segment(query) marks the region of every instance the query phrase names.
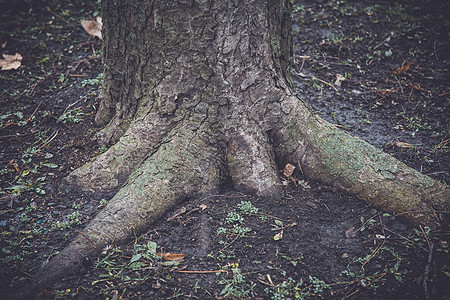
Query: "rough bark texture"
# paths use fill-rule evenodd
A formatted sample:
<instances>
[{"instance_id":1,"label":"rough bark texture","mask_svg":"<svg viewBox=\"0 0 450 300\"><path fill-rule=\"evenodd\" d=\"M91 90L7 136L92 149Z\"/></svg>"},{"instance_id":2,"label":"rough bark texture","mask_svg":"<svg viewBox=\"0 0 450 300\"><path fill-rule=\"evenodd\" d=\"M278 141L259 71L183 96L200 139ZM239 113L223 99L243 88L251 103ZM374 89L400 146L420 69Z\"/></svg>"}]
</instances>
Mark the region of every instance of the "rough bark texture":
<instances>
[{"instance_id":1,"label":"rough bark texture","mask_svg":"<svg viewBox=\"0 0 450 300\"><path fill-rule=\"evenodd\" d=\"M226 181L231 180L237 189L276 199L280 191L278 172L286 162L299 166L307 178L321 181L355 194L372 205L385 210L406 214L412 220L434 225L438 220L432 208L442 209L448 201L448 190L440 183L423 175L361 140L350 136L317 117L291 90L287 71L292 47L290 36L290 0L218 1L142 1L108 0L103 3L104 23L104 97L96 119L101 124L107 124L98 137L104 143L113 143L108 151L70 175L67 182L87 191L117 192L106 208L87 226L83 233L42 270L37 280L45 287L70 270L87 254L94 253L108 244L124 242L133 232L140 233L171 207L191 194L215 192Z\"/></svg>"}]
</instances>

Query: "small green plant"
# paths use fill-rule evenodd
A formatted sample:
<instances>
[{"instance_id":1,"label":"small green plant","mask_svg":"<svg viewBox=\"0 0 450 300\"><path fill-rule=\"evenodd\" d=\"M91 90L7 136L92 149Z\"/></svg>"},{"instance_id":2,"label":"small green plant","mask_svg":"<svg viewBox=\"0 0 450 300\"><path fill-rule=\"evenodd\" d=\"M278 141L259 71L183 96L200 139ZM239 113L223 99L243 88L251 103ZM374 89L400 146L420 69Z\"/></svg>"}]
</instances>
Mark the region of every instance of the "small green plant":
<instances>
[{"instance_id":1,"label":"small green plant","mask_svg":"<svg viewBox=\"0 0 450 300\"><path fill-rule=\"evenodd\" d=\"M229 224L237 223L242 224L244 220L244 218L238 213L234 211L232 211L228 213L225 221Z\"/></svg>"},{"instance_id":2,"label":"small green plant","mask_svg":"<svg viewBox=\"0 0 450 300\"><path fill-rule=\"evenodd\" d=\"M227 231L227 229L223 227L219 227L216 232L216 236L217 234L218 236L226 233Z\"/></svg>"},{"instance_id":3,"label":"small green plant","mask_svg":"<svg viewBox=\"0 0 450 300\"><path fill-rule=\"evenodd\" d=\"M102 198L99 203L99 206L105 206L108 202L108 200L107 200L103 198Z\"/></svg>"},{"instance_id":4,"label":"small green plant","mask_svg":"<svg viewBox=\"0 0 450 300\"><path fill-rule=\"evenodd\" d=\"M257 208L249 201L241 201L237 206L243 214L248 215L252 215L257 213L258 212L258 208Z\"/></svg>"},{"instance_id":5,"label":"small green plant","mask_svg":"<svg viewBox=\"0 0 450 300\"><path fill-rule=\"evenodd\" d=\"M82 208L82 205L79 203L73 203L72 206L72 208L78 210Z\"/></svg>"},{"instance_id":6,"label":"small green plant","mask_svg":"<svg viewBox=\"0 0 450 300\"><path fill-rule=\"evenodd\" d=\"M99 150L100 154L101 154L105 153L108 149L109 148L105 145L101 145L99 148Z\"/></svg>"},{"instance_id":7,"label":"small green plant","mask_svg":"<svg viewBox=\"0 0 450 300\"><path fill-rule=\"evenodd\" d=\"M366 221L365 220L364 216L362 216L361 215L360 220L362 224L359 230L362 232L366 230L366 226L368 228L371 228L377 223L375 219L372 218Z\"/></svg>"},{"instance_id":8,"label":"small green plant","mask_svg":"<svg viewBox=\"0 0 450 300\"><path fill-rule=\"evenodd\" d=\"M306 296L302 290L303 281L301 279L298 283L293 279L288 277L288 280L282 282L282 283L269 287L264 290L266 294L271 294L271 299L276 300L293 299L291 298L298 299L302 299Z\"/></svg>"},{"instance_id":9,"label":"small green plant","mask_svg":"<svg viewBox=\"0 0 450 300\"><path fill-rule=\"evenodd\" d=\"M226 286L221 290L220 295L225 298L232 297L243 299L250 299L255 296L254 291L255 286L256 288L256 283L247 283L245 280L245 276L242 274L238 263L234 263L230 265L233 276L231 279L224 275L218 282L218 284Z\"/></svg>"},{"instance_id":10,"label":"small green plant","mask_svg":"<svg viewBox=\"0 0 450 300\"><path fill-rule=\"evenodd\" d=\"M77 211L75 211L68 215L67 215L65 220L59 221L52 223L51 228L51 229L56 230L56 229L60 230L64 230L72 227L75 225L79 225L82 223L81 220L81 214Z\"/></svg>"},{"instance_id":11,"label":"small green plant","mask_svg":"<svg viewBox=\"0 0 450 300\"><path fill-rule=\"evenodd\" d=\"M65 112L60 118L60 120L64 123L70 122L74 123L78 123L82 121L82 117L86 114L82 111L82 107L81 107Z\"/></svg>"},{"instance_id":12,"label":"small green plant","mask_svg":"<svg viewBox=\"0 0 450 300\"><path fill-rule=\"evenodd\" d=\"M64 299L71 298L75 296L77 292L76 290L66 289L64 290L54 290L52 293L54 297L54 299Z\"/></svg>"},{"instance_id":13,"label":"small green plant","mask_svg":"<svg viewBox=\"0 0 450 300\"><path fill-rule=\"evenodd\" d=\"M102 83L102 81L103 73L100 73L96 78L90 79L86 79L81 82L81 87L85 87L86 85L95 86L96 86Z\"/></svg>"},{"instance_id":14,"label":"small green plant","mask_svg":"<svg viewBox=\"0 0 450 300\"><path fill-rule=\"evenodd\" d=\"M309 296L321 296L326 289L330 289L330 286L323 281L313 276L309 276L309 280L310 284L303 287L304 283L302 279L298 282L291 278L289 278L281 283L267 288L263 291L268 294L271 294L271 299L275 300L294 299L304 299Z\"/></svg>"},{"instance_id":15,"label":"small green plant","mask_svg":"<svg viewBox=\"0 0 450 300\"><path fill-rule=\"evenodd\" d=\"M248 232L252 230L251 229L247 227L242 227L236 224L234 224L232 230L233 233L240 235L244 235Z\"/></svg>"},{"instance_id":16,"label":"small green plant","mask_svg":"<svg viewBox=\"0 0 450 300\"><path fill-rule=\"evenodd\" d=\"M113 247L105 250L103 258L97 260L94 264L95 268L100 272L99 279L92 282L91 285L98 285L101 290L101 294L109 295L126 292L126 286L141 284L151 278L154 278L154 272L149 272L149 270L158 269L159 271L163 267L170 267L172 268L179 263L175 261L162 261L162 258L156 254L158 246L155 242L151 241L140 245L137 239L131 258L124 257L120 247Z\"/></svg>"},{"instance_id":17,"label":"small green plant","mask_svg":"<svg viewBox=\"0 0 450 300\"><path fill-rule=\"evenodd\" d=\"M329 285L324 282L324 281L319 279L316 277L310 275L309 278L309 280L311 284L311 289L313 294L315 295L319 295L323 293L325 289L330 289Z\"/></svg>"},{"instance_id":18,"label":"small green plant","mask_svg":"<svg viewBox=\"0 0 450 300\"><path fill-rule=\"evenodd\" d=\"M25 223L27 223L31 221L31 218L26 214L28 213L24 212L20 214L19 215L19 220Z\"/></svg>"}]
</instances>

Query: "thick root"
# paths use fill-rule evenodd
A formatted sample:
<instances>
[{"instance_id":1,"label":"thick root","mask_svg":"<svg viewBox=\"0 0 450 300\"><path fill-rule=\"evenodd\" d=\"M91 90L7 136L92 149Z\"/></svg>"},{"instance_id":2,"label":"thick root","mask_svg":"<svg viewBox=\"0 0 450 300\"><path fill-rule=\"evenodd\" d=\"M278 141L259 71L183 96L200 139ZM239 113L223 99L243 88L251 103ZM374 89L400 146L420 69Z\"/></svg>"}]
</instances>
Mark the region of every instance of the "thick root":
<instances>
[{"instance_id":1,"label":"thick root","mask_svg":"<svg viewBox=\"0 0 450 300\"><path fill-rule=\"evenodd\" d=\"M78 169L69 174L66 180L69 184L74 185L83 191L107 193L117 191L125 182L131 173L167 134L168 130L173 126L170 121L157 114L150 113L143 118L135 121L132 125L116 144L111 147L104 153L91 162L86 164Z\"/></svg>"},{"instance_id":2,"label":"thick root","mask_svg":"<svg viewBox=\"0 0 450 300\"><path fill-rule=\"evenodd\" d=\"M258 131L252 134L247 133L240 127L229 143L227 150L227 163L231 179L238 190L250 192L271 199L277 199L280 197L279 188L280 183L272 149L270 144L266 135Z\"/></svg>"},{"instance_id":3,"label":"thick root","mask_svg":"<svg viewBox=\"0 0 450 300\"><path fill-rule=\"evenodd\" d=\"M110 201L106 207L95 217L75 240L51 261L41 269L36 278L37 283L42 287L49 287L57 280L74 270L85 256L96 254L107 245L123 243L134 234L138 234L146 229L169 209L188 196L199 193L217 192L221 177L222 160L216 156L217 149L207 144L193 131L187 130L193 126L187 125L172 131L160 146L157 151L147 158L130 176L128 181Z\"/></svg>"},{"instance_id":4,"label":"thick root","mask_svg":"<svg viewBox=\"0 0 450 300\"><path fill-rule=\"evenodd\" d=\"M285 99L285 105L292 108L289 116L285 119L283 128L279 129L275 135L278 146L276 147L277 157L295 164L299 164L301 169L308 178L320 181L327 184L336 186L342 190L353 194L370 205L389 212L401 213L410 220L432 226L438 226L440 221L435 211L445 210L449 202L450 191L441 183L407 166L401 162L364 141L348 134L314 115L305 104L293 96Z\"/></svg>"}]
</instances>

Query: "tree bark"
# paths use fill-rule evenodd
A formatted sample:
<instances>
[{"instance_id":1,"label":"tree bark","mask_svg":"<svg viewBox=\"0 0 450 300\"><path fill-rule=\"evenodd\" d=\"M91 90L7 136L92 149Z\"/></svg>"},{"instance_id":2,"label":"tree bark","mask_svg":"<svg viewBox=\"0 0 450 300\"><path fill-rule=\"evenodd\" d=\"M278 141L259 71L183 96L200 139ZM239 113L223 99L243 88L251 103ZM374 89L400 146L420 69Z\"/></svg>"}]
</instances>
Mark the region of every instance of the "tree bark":
<instances>
[{"instance_id":1,"label":"tree bark","mask_svg":"<svg viewBox=\"0 0 450 300\"><path fill-rule=\"evenodd\" d=\"M276 200L281 190L278 174L286 162L296 165L309 180L318 180L354 194L371 205L384 210L404 214L408 219L430 225L437 225L440 217L433 211L444 209L448 202L449 192L444 185L416 171L358 138L351 136L318 117L291 89L288 69L292 50L289 0L208 1L204 0L154 1L105 0L103 4L104 28L104 75L103 98L96 119L99 124L107 124L97 137L103 144L112 144L109 150L67 177L67 182L84 190L116 194L104 210L91 221L81 235L40 271L36 279L42 286L48 286L73 268L86 255L94 253L109 244L124 242L130 235L144 231L167 210L190 195L218 192L224 183L231 181L236 189Z\"/></svg>"}]
</instances>

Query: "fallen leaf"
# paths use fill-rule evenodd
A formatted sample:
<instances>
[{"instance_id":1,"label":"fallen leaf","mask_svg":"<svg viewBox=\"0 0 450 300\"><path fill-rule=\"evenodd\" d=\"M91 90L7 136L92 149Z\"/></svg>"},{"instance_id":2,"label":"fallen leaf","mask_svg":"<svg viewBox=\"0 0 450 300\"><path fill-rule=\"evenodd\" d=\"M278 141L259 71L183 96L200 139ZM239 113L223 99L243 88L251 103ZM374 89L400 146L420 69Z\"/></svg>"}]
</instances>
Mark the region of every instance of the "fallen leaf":
<instances>
[{"instance_id":1,"label":"fallen leaf","mask_svg":"<svg viewBox=\"0 0 450 300\"><path fill-rule=\"evenodd\" d=\"M6 41L1 44L1 48L5 48L7 44L7 41Z\"/></svg>"},{"instance_id":2,"label":"fallen leaf","mask_svg":"<svg viewBox=\"0 0 450 300\"><path fill-rule=\"evenodd\" d=\"M347 258L350 256L346 253L343 253L341 257L343 258Z\"/></svg>"},{"instance_id":3,"label":"fallen leaf","mask_svg":"<svg viewBox=\"0 0 450 300\"><path fill-rule=\"evenodd\" d=\"M355 227L353 227L349 228L349 229L345 231L345 234L347 238L352 238L356 237L356 232L354 231Z\"/></svg>"},{"instance_id":4,"label":"fallen leaf","mask_svg":"<svg viewBox=\"0 0 450 300\"><path fill-rule=\"evenodd\" d=\"M390 94L396 92L396 90L394 89L382 89L377 92L377 95L383 98L387 97Z\"/></svg>"},{"instance_id":5,"label":"fallen leaf","mask_svg":"<svg viewBox=\"0 0 450 300\"><path fill-rule=\"evenodd\" d=\"M282 231L278 233L272 238L276 241L282 239L283 235L283 231Z\"/></svg>"},{"instance_id":6,"label":"fallen leaf","mask_svg":"<svg viewBox=\"0 0 450 300\"><path fill-rule=\"evenodd\" d=\"M410 62L406 64L394 71L391 71L391 73L393 73L397 75L405 72L408 71L408 70L412 64L412 62Z\"/></svg>"},{"instance_id":7,"label":"fallen leaf","mask_svg":"<svg viewBox=\"0 0 450 300\"><path fill-rule=\"evenodd\" d=\"M335 86L341 87L342 82L345 80L345 77L340 74L336 74L336 81L334 83Z\"/></svg>"},{"instance_id":8,"label":"fallen leaf","mask_svg":"<svg viewBox=\"0 0 450 300\"><path fill-rule=\"evenodd\" d=\"M8 165L9 167L14 170L18 173L20 173L20 170L17 164L14 159L12 160L8 163Z\"/></svg>"},{"instance_id":9,"label":"fallen leaf","mask_svg":"<svg viewBox=\"0 0 450 300\"><path fill-rule=\"evenodd\" d=\"M413 148L414 146L410 144L403 142L401 142L399 141L395 143L396 146L400 148Z\"/></svg>"},{"instance_id":10,"label":"fallen leaf","mask_svg":"<svg viewBox=\"0 0 450 300\"><path fill-rule=\"evenodd\" d=\"M85 20L81 22L81 25L87 33L88 33L92 36L97 37L101 40L102 40L102 32L101 34L102 26L102 19L99 17L97 17L96 20Z\"/></svg>"},{"instance_id":11,"label":"fallen leaf","mask_svg":"<svg viewBox=\"0 0 450 300\"><path fill-rule=\"evenodd\" d=\"M21 66L21 62L23 57L18 53L17 53L14 55L3 54L3 59L0 59L0 69L3 70L8 70L17 69Z\"/></svg>"},{"instance_id":12,"label":"fallen leaf","mask_svg":"<svg viewBox=\"0 0 450 300\"><path fill-rule=\"evenodd\" d=\"M171 261L179 261L183 259L186 255L187 254L170 253L154 253L158 256L161 257L166 260Z\"/></svg>"},{"instance_id":13,"label":"fallen leaf","mask_svg":"<svg viewBox=\"0 0 450 300\"><path fill-rule=\"evenodd\" d=\"M186 212L186 208L184 207L180 207L182 208L177 209L172 216L167 219L167 221L171 221L172 220L178 216L185 213Z\"/></svg>"},{"instance_id":14,"label":"fallen leaf","mask_svg":"<svg viewBox=\"0 0 450 300\"><path fill-rule=\"evenodd\" d=\"M199 205L199 207L201 210L202 211L203 211L208 207L204 204L200 204L202 205Z\"/></svg>"},{"instance_id":15,"label":"fallen leaf","mask_svg":"<svg viewBox=\"0 0 450 300\"><path fill-rule=\"evenodd\" d=\"M288 177L290 177L293 173L295 169L295 165L294 167L293 165L288 163L283 170L283 174Z\"/></svg>"}]
</instances>

